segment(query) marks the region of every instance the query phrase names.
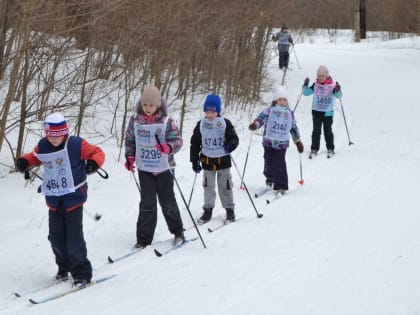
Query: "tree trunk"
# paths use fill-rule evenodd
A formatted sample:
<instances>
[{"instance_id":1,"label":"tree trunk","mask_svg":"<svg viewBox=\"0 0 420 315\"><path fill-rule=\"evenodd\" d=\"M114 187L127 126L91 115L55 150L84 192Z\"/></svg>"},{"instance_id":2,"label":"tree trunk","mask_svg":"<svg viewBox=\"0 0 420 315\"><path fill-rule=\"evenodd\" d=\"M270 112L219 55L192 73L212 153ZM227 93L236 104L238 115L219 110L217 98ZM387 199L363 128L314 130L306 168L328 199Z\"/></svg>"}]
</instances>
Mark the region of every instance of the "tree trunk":
<instances>
[{"instance_id":1,"label":"tree trunk","mask_svg":"<svg viewBox=\"0 0 420 315\"><path fill-rule=\"evenodd\" d=\"M366 31L367 33L366 24L366 0L360 0L359 6L360 20L360 35L361 39L366 39Z\"/></svg>"},{"instance_id":2,"label":"tree trunk","mask_svg":"<svg viewBox=\"0 0 420 315\"><path fill-rule=\"evenodd\" d=\"M6 130L9 112L12 101L13 102L18 79L19 72L21 64L22 55L20 52L21 43L21 39L18 39L17 43L17 47L16 49L17 53L14 58L13 66L12 71L10 76L10 80L7 95L3 106L3 110L2 117L0 123L0 151L1 151L4 139L6 134ZM20 38L20 36L17 37Z\"/></svg>"},{"instance_id":3,"label":"tree trunk","mask_svg":"<svg viewBox=\"0 0 420 315\"><path fill-rule=\"evenodd\" d=\"M420 0L417 0L416 5L416 9L417 15L416 13L417 21L417 35L420 36Z\"/></svg>"},{"instance_id":4,"label":"tree trunk","mask_svg":"<svg viewBox=\"0 0 420 315\"><path fill-rule=\"evenodd\" d=\"M355 39L354 37L355 42L359 42L361 41L360 34L360 17L359 10L357 9L353 11L354 13L354 21L355 35Z\"/></svg>"},{"instance_id":5,"label":"tree trunk","mask_svg":"<svg viewBox=\"0 0 420 315\"><path fill-rule=\"evenodd\" d=\"M89 68L90 54L91 49L89 47L87 50L87 55L86 55L84 71L83 75L83 79L80 98L80 107L76 129L76 136L80 136L81 127L83 122L83 118L87 105L85 99L86 92L87 78Z\"/></svg>"},{"instance_id":6,"label":"tree trunk","mask_svg":"<svg viewBox=\"0 0 420 315\"><path fill-rule=\"evenodd\" d=\"M25 60L23 72L22 87L22 94L21 107L19 124L18 141L17 140L16 156L19 157L21 156L23 147L23 141L25 132L25 128L27 109L26 110L27 104L27 91L30 79L29 66L30 68L30 53L25 43L24 55L25 53Z\"/></svg>"},{"instance_id":7,"label":"tree trunk","mask_svg":"<svg viewBox=\"0 0 420 315\"><path fill-rule=\"evenodd\" d=\"M4 56L4 52L6 44L7 23L9 3L10 0L4 0L3 3L2 7L4 14L3 14L1 26L0 31L0 81L3 77L3 74L5 69Z\"/></svg>"}]
</instances>

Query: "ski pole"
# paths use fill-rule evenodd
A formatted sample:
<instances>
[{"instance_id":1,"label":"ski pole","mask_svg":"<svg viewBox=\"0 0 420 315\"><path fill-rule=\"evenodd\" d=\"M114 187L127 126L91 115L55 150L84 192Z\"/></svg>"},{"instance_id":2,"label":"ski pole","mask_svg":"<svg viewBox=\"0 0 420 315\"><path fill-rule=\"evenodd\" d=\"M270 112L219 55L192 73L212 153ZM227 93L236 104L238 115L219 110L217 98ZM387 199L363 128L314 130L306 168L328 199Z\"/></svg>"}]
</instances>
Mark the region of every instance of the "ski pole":
<instances>
[{"instance_id":1,"label":"ski pole","mask_svg":"<svg viewBox=\"0 0 420 315\"><path fill-rule=\"evenodd\" d=\"M192 199L192 198L195 185L196 179L198 174L196 172L195 174L192 187L188 203L188 205L189 207Z\"/></svg>"},{"instance_id":2,"label":"ski pole","mask_svg":"<svg viewBox=\"0 0 420 315\"><path fill-rule=\"evenodd\" d=\"M43 180L42 176L39 175L35 172L31 170L26 170L24 173L24 178L26 181L30 180L31 182L35 179L33 178L31 178L31 174L36 177L42 181L44 181ZM37 189L37 193L41 193L42 192L41 187L41 185L39 185Z\"/></svg>"},{"instance_id":3,"label":"ski pole","mask_svg":"<svg viewBox=\"0 0 420 315\"><path fill-rule=\"evenodd\" d=\"M300 101L303 94L303 91L302 91L299 96L294 108L292 112L294 113Z\"/></svg>"},{"instance_id":4,"label":"ski pole","mask_svg":"<svg viewBox=\"0 0 420 315\"><path fill-rule=\"evenodd\" d=\"M199 230L192 215L188 205L184 196L181 189L176 177L172 169L170 167L169 170L175 182L182 199L191 219L198 234L202 243L203 247L206 248L206 246ZM161 145L161 143L158 134L155 134L155 138L158 144Z\"/></svg>"},{"instance_id":5,"label":"ski pole","mask_svg":"<svg viewBox=\"0 0 420 315\"><path fill-rule=\"evenodd\" d=\"M240 189L243 190L244 190L243 181L246 169L248 159L249 155L250 149L252 142L253 134L255 133L251 133L251 135L249 145L247 151L245 162L242 174L241 179Z\"/></svg>"},{"instance_id":6,"label":"ski pole","mask_svg":"<svg viewBox=\"0 0 420 315\"><path fill-rule=\"evenodd\" d=\"M339 98L340 103L343 116L346 129L349 142L349 146L354 144L350 139L349 131L347 126L344 110L341 98Z\"/></svg>"},{"instance_id":7,"label":"ski pole","mask_svg":"<svg viewBox=\"0 0 420 315\"><path fill-rule=\"evenodd\" d=\"M137 187L140 194L141 194L141 190L140 185L136 177L135 176L134 171L135 170L131 171L132 175ZM126 156L126 160L127 164L129 163L128 158L128 156Z\"/></svg>"},{"instance_id":8,"label":"ski pole","mask_svg":"<svg viewBox=\"0 0 420 315\"><path fill-rule=\"evenodd\" d=\"M24 174L24 178L27 180L31 179L30 178L30 176L29 172L34 176L41 180L42 182L43 178L35 172L31 170L26 170Z\"/></svg>"},{"instance_id":9,"label":"ski pole","mask_svg":"<svg viewBox=\"0 0 420 315\"><path fill-rule=\"evenodd\" d=\"M101 219L102 215L98 213L96 213L94 214L85 208L83 210L88 216L96 221L99 221Z\"/></svg>"},{"instance_id":10,"label":"ski pole","mask_svg":"<svg viewBox=\"0 0 420 315\"><path fill-rule=\"evenodd\" d=\"M300 185L303 185L304 183L303 177L302 166L302 162L301 153L299 153L300 170L300 180L298 181Z\"/></svg>"},{"instance_id":11,"label":"ski pole","mask_svg":"<svg viewBox=\"0 0 420 315\"><path fill-rule=\"evenodd\" d=\"M133 177L139 192L141 195L141 190L140 185L134 173L134 172L133 170L132 175Z\"/></svg>"},{"instance_id":12,"label":"ski pole","mask_svg":"<svg viewBox=\"0 0 420 315\"><path fill-rule=\"evenodd\" d=\"M191 219L198 234L202 243L203 247L206 248L206 246L199 230L192 215L188 205L183 194L179 184L174 173L172 169L169 169L175 182L182 199Z\"/></svg>"},{"instance_id":13,"label":"ski pole","mask_svg":"<svg viewBox=\"0 0 420 315\"><path fill-rule=\"evenodd\" d=\"M243 182L243 186L244 186L248 196L250 200L257 215L257 218L262 218L263 216L263 214L259 213L254 203L245 183L246 182ZM241 175L236 163L231 154L231 159L237 172L239 176L240 178L241 176Z\"/></svg>"},{"instance_id":14,"label":"ski pole","mask_svg":"<svg viewBox=\"0 0 420 315\"><path fill-rule=\"evenodd\" d=\"M301 69L297 56L296 51L296 49L293 49L294 54L297 62L298 68ZM293 43L292 46L294 48L295 48Z\"/></svg>"}]
</instances>

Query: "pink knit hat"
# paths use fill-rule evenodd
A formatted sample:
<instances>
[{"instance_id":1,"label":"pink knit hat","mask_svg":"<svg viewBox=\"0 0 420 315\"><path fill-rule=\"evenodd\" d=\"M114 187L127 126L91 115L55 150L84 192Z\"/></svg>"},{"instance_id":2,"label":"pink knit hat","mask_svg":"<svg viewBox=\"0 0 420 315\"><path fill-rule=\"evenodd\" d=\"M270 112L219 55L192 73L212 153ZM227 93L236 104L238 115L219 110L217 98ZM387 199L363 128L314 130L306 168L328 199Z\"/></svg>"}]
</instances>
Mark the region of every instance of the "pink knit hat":
<instances>
[{"instance_id":1,"label":"pink knit hat","mask_svg":"<svg viewBox=\"0 0 420 315\"><path fill-rule=\"evenodd\" d=\"M327 77L329 76L329 72L328 68L324 65L320 65L317 71L317 76L323 75Z\"/></svg>"},{"instance_id":2,"label":"pink knit hat","mask_svg":"<svg viewBox=\"0 0 420 315\"><path fill-rule=\"evenodd\" d=\"M64 136L69 134L69 128L67 123L64 117L61 113L54 113L47 116L44 122L44 130L47 137L59 137Z\"/></svg>"}]
</instances>

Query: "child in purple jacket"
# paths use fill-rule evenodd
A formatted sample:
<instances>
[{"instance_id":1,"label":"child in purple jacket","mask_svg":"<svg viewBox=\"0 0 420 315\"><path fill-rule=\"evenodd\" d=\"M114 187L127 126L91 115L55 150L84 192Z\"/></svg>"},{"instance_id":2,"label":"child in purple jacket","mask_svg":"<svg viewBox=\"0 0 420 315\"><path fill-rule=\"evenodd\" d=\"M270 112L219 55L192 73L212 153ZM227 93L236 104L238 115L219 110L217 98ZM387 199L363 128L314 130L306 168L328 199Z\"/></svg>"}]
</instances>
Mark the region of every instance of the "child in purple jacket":
<instances>
[{"instance_id":1,"label":"child in purple jacket","mask_svg":"<svg viewBox=\"0 0 420 315\"><path fill-rule=\"evenodd\" d=\"M152 243L153 237L157 222L157 197L170 232L175 236L174 242L179 243L185 241L183 230L183 225L173 188L174 180L172 170L175 166L174 154L178 152L182 146L183 142L178 129L174 121L167 113L167 103L156 86L145 86L140 101L137 105L137 111L130 119L125 138L126 169L133 172L136 163L140 183L141 197L137 227L137 239L136 248L143 248Z\"/></svg>"}]
</instances>

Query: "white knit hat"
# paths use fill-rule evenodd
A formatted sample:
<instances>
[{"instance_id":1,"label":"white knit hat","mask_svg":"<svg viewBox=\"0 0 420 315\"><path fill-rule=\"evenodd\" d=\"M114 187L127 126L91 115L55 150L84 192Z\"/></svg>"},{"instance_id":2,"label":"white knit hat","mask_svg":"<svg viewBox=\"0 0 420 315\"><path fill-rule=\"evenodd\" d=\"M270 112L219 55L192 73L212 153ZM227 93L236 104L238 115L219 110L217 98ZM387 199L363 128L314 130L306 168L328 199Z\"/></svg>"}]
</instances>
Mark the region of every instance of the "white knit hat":
<instances>
[{"instance_id":1,"label":"white knit hat","mask_svg":"<svg viewBox=\"0 0 420 315\"><path fill-rule=\"evenodd\" d=\"M279 99L280 98L284 98L288 99L288 94L287 90L285 86L277 86L273 94L272 100L275 101Z\"/></svg>"}]
</instances>

